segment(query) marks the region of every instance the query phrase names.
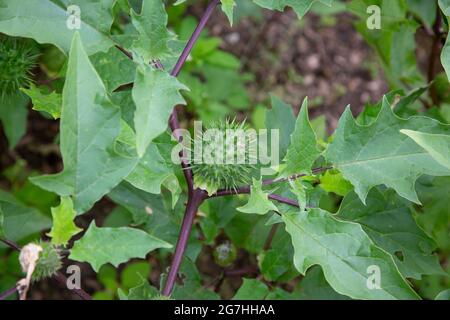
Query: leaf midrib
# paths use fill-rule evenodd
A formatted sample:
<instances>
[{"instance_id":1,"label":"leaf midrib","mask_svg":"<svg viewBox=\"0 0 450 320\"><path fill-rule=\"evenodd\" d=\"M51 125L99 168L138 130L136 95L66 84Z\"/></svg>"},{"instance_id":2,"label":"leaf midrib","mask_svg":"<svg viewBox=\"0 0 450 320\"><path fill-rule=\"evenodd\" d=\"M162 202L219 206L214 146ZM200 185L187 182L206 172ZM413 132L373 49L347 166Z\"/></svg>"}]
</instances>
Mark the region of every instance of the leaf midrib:
<instances>
[{"instance_id":1,"label":"leaf midrib","mask_svg":"<svg viewBox=\"0 0 450 320\"><path fill-rule=\"evenodd\" d=\"M356 164L364 163L373 161L386 160L394 159L403 158L411 156L422 155L427 154L427 152L423 151L425 152L418 152L402 154L395 155L391 155L384 157L376 157L365 159L348 161L346 162L342 162L340 163L338 162L335 164L342 167L349 166Z\"/></svg>"}]
</instances>

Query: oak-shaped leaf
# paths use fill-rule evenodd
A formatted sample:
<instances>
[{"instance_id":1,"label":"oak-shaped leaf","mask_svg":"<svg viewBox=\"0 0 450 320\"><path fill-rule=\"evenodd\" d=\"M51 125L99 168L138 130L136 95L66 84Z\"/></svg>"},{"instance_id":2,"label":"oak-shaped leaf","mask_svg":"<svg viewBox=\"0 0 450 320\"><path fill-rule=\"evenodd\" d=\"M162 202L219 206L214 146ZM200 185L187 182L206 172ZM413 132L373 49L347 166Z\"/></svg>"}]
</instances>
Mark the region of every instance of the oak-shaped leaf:
<instances>
[{"instance_id":1,"label":"oak-shaped leaf","mask_svg":"<svg viewBox=\"0 0 450 320\"><path fill-rule=\"evenodd\" d=\"M111 228L98 228L93 221L81 239L76 242L71 250L70 259L82 262L88 262L97 273L101 266L109 262L116 267L120 264L126 262L132 258L144 258L149 252L159 248L171 248L172 245L149 234L141 230L127 227Z\"/></svg>"},{"instance_id":2,"label":"oak-shaped leaf","mask_svg":"<svg viewBox=\"0 0 450 320\"><path fill-rule=\"evenodd\" d=\"M289 176L301 173L310 173L313 164L320 154L320 152L317 147L317 141L315 133L309 121L307 104L309 99L305 98L296 121L294 130L291 136L291 143L289 147L285 158L286 166L282 172L283 176Z\"/></svg>"},{"instance_id":3,"label":"oak-shaped leaf","mask_svg":"<svg viewBox=\"0 0 450 320\"><path fill-rule=\"evenodd\" d=\"M275 10L282 11L288 6L293 8L297 15L299 19L303 17L308 11L315 2L320 2L329 6L331 6L333 0L252 0L257 4L264 8Z\"/></svg>"},{"instance_id":4,"label":"oak-shaped leaf","mask_svg":"<svg viewBox=\"0 0 450 320\"><path fill-rule=\"evenodd\" d=\"M437 248L435 242L418 226L411 213L410 204L408 201L400 197L392 190L382 190L375 188L370 191L365 206L354 192L349 193L342 202L337 215L341 219L358 223L377 246L383 249L392 255L400 271L405 277L420 279L422 275L432 275L430 274L443 275L445 273L439 263L438 257L431 253Z\"/></svg>"},{"instance_id":5,"label":"oak-shaped leaf","mask_svg":"<svg viewBox=\"0 0 450 320\"><path fill-rule=\"evenodd\" d=\"M61 201L59 207L51 208L53 223L51 231L47 234L51 239L52 244L57 245L66 245L71 238L75 235L82 231L82 230L75 225L74 220L76 216L76 212L73 208L73 203L70 197L61 197Z\"/></svg>"},{"instance_id":6,"label":"oak-shaped leaf","mask_svg":"<svg viewBox=\"0 0 450 320\"><path fill-rule=\"evenodd\" d=\"M85 46L86 52L90 55L100 51L104 51L113 46L113 42L109 37L109 30L113 22L112 8L116 0L89 1L87 0L62 0L58 1L46 0L0 0L0 32L13 36L32 38L40 43L44 43L53 44L67 54L71 47L72 39L75 33L79 32Z\"/></svg>"},{"instance_id":7,"label":"oak-shaped leaf","mask_svg":"<svg viewBox=\"0 0 450 320\"><path fill-rule=\"evenodd\" d=\"M180 90L188 90L188 88L182 84L174 77L163 71L154 69L149 66L141 65L136 72L136 76L132 93L133 100L136 106L136 110L134 116L134 122L136 133L136 143L138 156L141 157L145 154L147 148L152 141L166 130L168 126L168 121L174 107L179 104L185 104L185 100L180 93Z\"/></svg>"},{"instance_id":8,"label":"oak-shaped leaf","mask_svg":"<svg viewBox=\"0 0 450 320\"><path fill-rule=\"evenodd\" d=\"M407 130L401 130L401 134L402 133L407 135L428 152L430 156L440 164L446 167L450 170L450 134L435 134L425 133L417 131Z\"/></svg>"},{"instance_id":9,"label":"oak-shaped leaf","mask_svg":"<svg viewBox=\"0 0 450 320\"><path fill-rule=\"evenodd\" d=\"M313 265L320 265L328 282L333 288L337 292L355 299L415 299L419 298L399 272L391 256L383 250L376 246L358 224L339 220L331 214L321 209L310 209L312 210L295 213L285 213L281 215L286 225L286 230L291 236L294 249L294 265L302 275ZM380 275L381 281L377 281L373 276L375 271Z\"/></svg>"},{"instance_id":10,"label":"oak-shaped leaf","mask_svg":"<svg viewBox=\"0 0 450 320\"><path fill-rule=\"evenodd\" d=\"M131 12L132 23L136 29L138 33L137 39L134 40L131 49L134 52L138 54L143 61L148 62L152 60L159 60L165 58L171 54L171 50L168 43L175 37L167 30L167 24L168 18L165 10L163 1L159 0L143 0L140 15L133 10Z\"/></svg>"},{"instance_id":11,"label":"oak-shaped leaf","mask_svg":"<svg viewBox=\"0 0 450 320\"><path fill-rule=\"evenodd\" d=\"M251 187L250 196L247 204L236 209L239 211L245 213L256 214L263 215L272 210L277 211L277 207L269 200L268 195L270 195L262 190L262 180L257 180L253 178L253 183Z\"/></svg>"},{"instance_id":12,"label":"oak-shaped leaf","mask_svg":"<svg viewBox=\"0 0 450 320\"><path fill-rule=\"evenodd\" d=\"M450 125L445 125L431 118L420 116L416 116L406 119L399 118L392 111L388 101L384 98L381 110L376 120L368 125L359 125L352 116L349 107L345 111L340 120L332 142L329 146L325 154L326 159L343 174L344 178L352 183L359 197L364 203L370 189L375 186L383 184L393 189L401 196L415 203L419 202L414 186L417 179L424 174L435 176L445 176L450 175L450 169L440 164L426 151L406 135L399 131L405 129L435 134L450 134Z\"/></svg>"}]
</instances>

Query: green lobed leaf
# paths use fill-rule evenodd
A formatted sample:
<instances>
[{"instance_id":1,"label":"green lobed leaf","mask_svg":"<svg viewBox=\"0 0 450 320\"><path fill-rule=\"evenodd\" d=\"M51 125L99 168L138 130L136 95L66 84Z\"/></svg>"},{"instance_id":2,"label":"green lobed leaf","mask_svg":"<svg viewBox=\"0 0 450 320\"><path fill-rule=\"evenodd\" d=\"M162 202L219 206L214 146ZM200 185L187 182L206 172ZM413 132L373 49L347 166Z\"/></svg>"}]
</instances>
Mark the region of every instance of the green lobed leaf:
<instances>
[{"instance_id":1,"label":"green lobed leaf","mask_svg":"<svg viewBox=\"0 0 450 320\"><path fill-rule=\"evenodd\" d=\"M132 51L138 54L142 58L144 62L148 62L152 60L156 60L165 58L171 55L171 50L168 43L173 37L166 27L168 18L165 10L163 1L159 0L143 0L141 13L139 14L132 10L131 12L132 22L139 35L132 45Z\"/></svg>"},{"instance_id":2,"label":"green lobed leaf","mask_svg":"<svg viewBox=\"0 0 450 320\"><path fill-rule=\"evenodd\" d=\"M332 192L338 195L342 196L346 196L353 188L352 184L343 178L341 173L334 170L327 170L320 178L320 182L319 186L327 192Z\"/></svg>"},{"instance_id":3,"label":"green lobed leaf","mask_svg":"<svg viewBox=\"0 0 450 320\"><path fill-rule=\"evenodd\" d=\"M445 44L441 52L441 62L447 75L448 79L450 79L450 40L448 36L445 43ZM448 0L439 0L438 3L441 10L444 15L448 18L450 15L450 1Z\"/></svg>"},{"instance_id":4,"label":"green lobed leaf","mask_svg":"<svg viewBox=\"0 0 450 320\"><path fill-rule=\"evenodd\" d=\"M99 52L89 57L96 70L100 76L107 90L111 93L120 86L133 82L136 66L134 62L118 49L116 47L112 47L106 52Z\"/></svg>"},{"instance_id":5,"label":"green lobed leaf","mask_svg":"<svg viewBox=\"0 0 450 320\"><path fill-rule=\"evenodd\" d=\"M270 195L262 190L262 180L257 180L253 178L253 183L251 189L250 196L248 202L243 206L237 208L238 211L245 213L263 215L272 210L277 212L278 208L269 200L268 195Z\"/></svg>"},{"instance_id":6,"label":"green lobed leaf","mask_svg":"<svg viewBox=\"0 0 450 320\"><path fill-rule=\"evenodd\" d=\"M118 273L116 269L112 265L108 264L107 264L101 267L96 276L101 285L104 286L106 292L102 292L100 293L105 294L111 296L105 300L110 300L114 298L114 292L117 291L119 284L117 280L117 275ZM95 299L97 296L98 292L97 291L93 297ZM104 299L102 297L100 300Z\"/></svg>"},{"instance_id":7,"label":"green lobed leaf","mask_svg":"<svg viewBox=\"0 0 450 320\"><path fill-rule=\"evenodd\" d=\"M340 120L332 142L329 146L325 154L326 159L343 174L344 178L352 183L356 192L363 202L372 187L383 184L396 190L398 194L413 202L419 203L414 186L415 182L421 175L426 174L436 176L443 176L450 175L450 170L437 162L422 148L411 139L399 131L403 129L418 130L429 133L437 133L442 134L450 132L450 126L442 124L435 120L425 117L412 117L408 119L401 119L393 113L386 99L384 99L382 108L376 121L366 126L360 125L354 119L348 107Z\"/></svg>"},{"instance_id":8,"label":"green lobed leaf","mask_svg":"<svg viewBox=\"0 0 450 320\"><path fill-rule=\"evenodd\" d=\"M280 228L278 228L272 242L271 247L269 250L261 252L258 256L258 262L261 273L267 281L286 281L290 280L298 274L293 265L293 254L294 252L289 234Z\"/></svg>"},{"instance_id":9,"label":"green lobed leaf","mask_svg":"<svg viewBox=\"0 0 450 320\"><path fill-rule=\"evenodd\" d=\"M118 293L120 300L153 300L161 295L160 294L159 292L155 287L151 286L147 280L141 277L143 283L139 285L130 289L127 295L120 289L119 288Z\"/></svg>"},{"instance_id":10,"label":"green lobed leaf","mask_svg":"<svg viewBox=\"0 0 450 320\"><path fill-rule=\"evenodd\" d=\"M289 181L290 189L295 196L296 196L300 209L300 211L304 211L306 207L308 199L307 191L305 186L302 180L300 179L293 179Z\"/></svg>"},{"instance_id":11,"label":"green lobed leaf","mask_svg":"<svg viewBox=\"0 0 450 320\"><path fill-rule=\"evenodd\" d=\"M120 278L122 287L126 289L130 289L140 285L143 282L142 279L147 279L150 274L151 266L148 261L144 260L145 261L140 261L127 264L123 270L122 270Z\"/></svg>"},{"instance_id":12,"label":"green lobed leaf","mask_svg":"<svg viewBox=\"0 0 450 320\"><path fill-rule=\"evenodd\" d=\"M270 215L253 215L238 212L224 228L225 233L229 237L233 244L254 254L258 254L263 251L266 239L269 234L271 227L266 224L270 217Z\"/></svg>"},{"instance_id":13,"label":"green lobed leaf","mask_svg":"<svg viewBox=\"0 0 450 320\"><path fill-rule=\"evenodd\" d=\"M244 278L243 283L233 298L233 300L264 300L270 292L268 287L261 281L256 279L248 279Z\"/></svg>"},{"instance_id":14,"label":"green lobed leaf","mask_svg":"<svg viewBox=\"0 0 450 320\"><path fill-rule=\"evenodd\" d=\"M266 111L265 124L270 134L270 129L279 130L279 141L275 141L279 146L279 155L280 159L284 157L289 146L290 142L290 137L295 128L295 118L292 111L292 107L288 104L285 103L277 97L272 95L271 100L272 109Z\"/></svg>"},{"instance_id":15,"label":"green lobed leaf","mask_svg":"<svg viewBox=\"0 0 450 320\"><path fill-rule=\"evenodd\" d=\"M449 301L450 299L450 289L443 291L438 294L435 299L436 300L445 300Z\"/></svg>"},{"instance_id":16,"label":"green lobed leaf","mask_svg":"<svg viewBox=\"0 0 450 320\"><path fill-rule=\"evenodd\" d=\"M236 5L235 0L222 0L221 2L221 6L222 10L226 15L230 23L230 25L233 25L234 18L233 13L234 15L234 8Z\"/></svg>"},{"instance_id":17,"label":"green lobed leaf","mask_svg":"<svg viewBox=\"0 0 450 320\"><path fill-rule=\"evenodd\" d=\"M120 132L120 109L112 103L99 76L90 62L84 49L79 36L75 34L69 58L66 80L63 91L63 101L61 117L61 150L64 166L63 172L57 174L30 178L32 182L44 189L55 192L61 196L72 196L77 213L80 214L90 209L94 203L107 193L129 174L136 164L137 159L132 159L116 154L114 148L116 139Z\"/></svg>"},{"instance_id":18,"label":"green lobed leaf","mask_svg":"<svg viewBox=\"0 0 450 320\"><path fill-rule=\"evenodd\" d=\"M127 211L131 213L134 225L144 225L145 230L150 234L156 237L171 243L175 243L179 234L179 227L181 224L181 217L176 216L174 213L164 207L162 196L148 193L141 190L137 189L127 182L122 182L107 195L116 203L124 207Z\"/></svg>"},{"instance_id":19,"label":"green lobed leaf","mask_svg":"<svg viewBox=\"0 0 450 320\"><path fill-rule=\"evenodd\" d=\"M415 52L416 48L415 34L417 29L420 25L415 20L410 18L405 1L363 0L352 0L348 5L348 9L358 15L361 19L356 25L357 30L363 37L377 52L385 74L392 87L397 88L403 88L405 84L416 87L424 84L425 81L417 66L416 56ZM368 29L368 22L375 16L366 9L371 5L377 5L381 10L381 24L380 29Z\"/></svg>"},{"instance_id":20,"label":"green lobed leaf","mask_svg":"<svg viewBox=\"0 0 450 320\"><path fill-rule=\"evenodd\" d=\"M71 250L70 259L82 262L88 262L96 272L106 263L110 263L116 267L120 264L126 262L132 258L144 258L148 252L152 251L159 248L170 248L173 246L168 243L155 237L150 235L144 231L127 227L113 228L98 228L93 221L81 239L76 242Z\"/></svg>"},{"instance_id":21,"label":"green lobed leaf","mask_svg":"<svg viewBox=\"0 0 450 320\"><path fill-rule=\"evenodd\" d=\"M175 284L175 286L172 295L169 297L178 300L216 300L220 298L218 294L211 290L205 287L202 282L202 277L197 268L194 262L190 258L185 257L182 262L179 274L183 281L183 285Z\"/></svg>"},{"instance_id":22,"label":"green lobed leaf","mask_svg":"<svg viewBox=\"0 0 450 320\"><path fill-rule=\"evenodd\" d=\"M28 111L27 106L29 102L28 97L20 92L19 93L8 96L3 97L0 101L0 119L2 123L3 129L8 140L9 146L11 149L15 147L26 132L26 127Z\"/></svg>"},{"instance_id":23,"label":"green lobed leaf","mask_svg":"<svg viewBox=\"0 0 450 320\"><path fill-rule=\"evenodd\" d=\"M76 212L73 208L73 203L70 197L61 197L61 201L59 206L55 208L51 208L52 215L53 219L53 225L51 231L47 234L51 239L51 243L55 245L67 245L68 241L75 235L84 230L79 228L75 225L74 220L76 216Z\"/></svg>"},{"instance_id":24,"label":"green lobed leaf","mask_svg":"<svg viewBox=\"0 0 450 320\"><path fill-rule=\"evenodd\" d=\"M337 214L340 219L355 222L361 225L363 229L376 245L383 249L392 255L396 264L404 277L411 278L420 279L422 275L436 274L441 275L445 273L439 263L438 257L432 254L437 245L417 225L411 214L409 203L397 195L391 190L380 190L374 187L369 194L366 201L366 205L363 204L355 193L348 194L344 199Z\"/></svg>"},{"instance_id":25,"label":"green lobed leaf","mask_svg":"<svg viewBox=\"0 0 450 320\"><path fill-rule=\"evenodd\" d=\"M278 287L276 287L270 290L267 285L260 280L256 279L250 279L244 278L241 286L238 290L232 300L292 300L293 296L288 292Z\"/></svg>"},{"instance_id":26,"label":"green lobed leaf","mask_svg":"<svg viewBox=\"0 0 450 320\"><path fill-rule=\"evenodd\" d=\"M13 36L32 38L41 43L47 43L55 45L64 52L68 53L70 49L73 36L78 30L67 28L68 19L67 6L59 6L56 0L0 0L0 32ZM111 9L116 0L104 0L100 1L82 0L60 0L64 3L74 5L78 5L81 11L81 23L79 31L87 52L91 54L101 51L105 51L114 44L107 34L112 22L112 16Z\"/></svg>"},{"instance_id":27,"label":"green lobed leaf","mask_svg":"<svg viewBox=\"0 0 450 320\"><path fill-rule=\"evenodd\" d=\"M293 295L289 292L279 287L276 287L272 289L266 297L265 299L268 300L294 300L294 299Z\"/></svg>"},{"instance_id":28,"label":"green lobed leaf","mask_svg":"<svg viewBox=\"0 0 450 320\"><path fill-rule=\"evenodd\" d=\"M448 251L450 250L450 240L449 236L450 230L450 201L447 200L450 199L450 177L438 177L434 178L426 176L418 180L417 186L418 188L419 198L424 206L418 208L417 220L427 233L432 236L441 250Z\"/></svg>"},{"instance_id":29,"label":"green lobed leaf","mask_svg":"<svg viewBox=\"0 0 450 320\"><path fill-rule=\"evenodd\" d=\"M289 176L301 173L310 173L313 164L320 154L320 152L317 148L317 140L308 118L308 109L307 105L309 101L305 98L296 121L294 130L290 138L291 143L289 147L285 158L286 166L282 172L283 176Z\"/></svg>"},{"instance_id":30,"label":"green lobed leaf","mask_svg":"<svg viewBox=\"0 0 450 320\"><path fill-rule=\"evenodd\" d=\"M45 229L49 228L51 225L51 220L37 209L26 206L9 193L0 190L0 206L3 212L3 229L4 237L13 241L19 241L27 237L38 233Z\"/></svg>"},{"instance_id":31,"label":"green lobed leaf","mask_svg":"<svg viewBox=\"0 0 450 320\"><path fill-rule=\"evenodd\" d=\"M33 110L46 112L50 115L55 119L59 119L61 115L62 101L62 95L53 91L49 93L45 93L41 88L37 87L33 84L31 84L29 89L21 88L20 90L30 97L32 101L33 106Z\"/></svg>"},{"instance_id":32,"label":"green lobed leaf","mask_svg":"<svg viewBox=\"0 0 450 320\"><path fill-rule=\"evenodd\" d=\"M450 135L438 134L432 134L409 130L400 130L400 132L407 135L428 152L432 158L442 165L450 169Z\"/></svg>"},{"instance_id":33,"label":"green lobed leaf","mask_svg":"<svg viewBox=\"0 0 450 320\"><path fill-rule=\"evenodd\" d=\"M102 226L105 227L121 227L133 225L133 221L132 214L130 211L123 207L119 205L118 205L110 212L103 222Z\"/></svg>"},{"instance_id":34,"label":"green lobed leaf","mask_svg":"<svg viewBox=\"0 0 450 320\"><path fill-rule=\"evenodd\" d=\"M333 0L252 0L257 4L264 8L275 10L282 11L288 6L292 7L297 14L299 19L303 17L315 2L320 2L325 4L331 6Z\"/></svg>"},{"instance_id":35,"label":"green lobed leaf","mask_svg":"<svg viewBox=\"0 0 450 320\"><path fill-rule=\"evenodd\" d=\"M407 0L407 5L409 10L419 17L424 23L427 27L432 27L436 19L436 15L437 3L434 1L411 0Z\"/></svg>"},{"instance_id":36,"label":"green lobed leaf","mask_svg":"<svg viewBox=\"0 0 450 320\"><path fill-rule=\"evenodd\" d=\"M113 12L113 8L117 1L118 0L51 0L56 3L59 2L63 3L66 8L72 5L76 5L80 7L81 15L82 20L96 29L105 34L109 34L114 19Z\"/></svg>"},{"instance_id":37,"label":"green lobed leaf","mask_svg":"<svg viewBox=\"0 0 450 320\"><path fill-rule=\"evenodd\" d=\"M303 275L312 265L320 265L328 282L338 293L343 294L355 299L418 299L418 295L412 290L399 272L391 256L381 249L373 244L367 235L358 224L338 220L329 213L320 209L313 209L308 212L291 213L283 214L282 218L286 225L286 230L291 235L294 248L294 265ZM369 271L372 266L379 268L381 280L379 289L375 288L369 289L368 283L371 275Z\"/></svg>"},{"instance_id":38,"label":"green lobed leaf","mask_svg":"<svg viewBox=\"0 0 450 320\"><path fill-rule=\"evenodd\" d=\"M322 269L318 266L314 266L308 270L305 276L301 281L298 286L292 295L297 296L302 300L348 300L349 298L334 291L332 287L328 283L325 278Z\"/></svg>"},{"instance_id":39,"label":"green lobed leaf","mask_svg":"<svg viewBox=\"0 0 450 320\"><path fill-rule=\"evenodd\" d=\"M168 121L174 107L178 104L186 104L179 90L189 90L174 77L163 71L158 70L143 65L137 68L134 86L132 92L133 100L136 105L136 110L134 116L134 122L136 133L136 138L137 152L139 157L143 156L148 146L152 141L166 130L168 126Z\"/></svg>"},{"instance_id":40,"label":"green lobed leaf","mask_svg":"<svg viewBox=\"0 0 450 320\"><path fill-rule=\"evenodd\" d=\"M238 204L238 200L237 197L215 197L217 198L212 198L202 204L199 210L204 216L199 222L205 239L203 243L211 245L215 243L216 238L222 230L230 221L237 213L236 208Z\"/></svg>"},{"instance_id":41,"label":"green lobed leaf","mask_svg":"<svg viewBox=\"0 0 450 320\"><path fill-rule=\"evenodd\" d=\"M450 16L450 0L438 0L438 3L441 10L445 16Z\"/></svg>"},{"instance_id":42,"label":"green lobed leaf","mask_svg":"<svg viewBox=\"0 0 450 320\"><path fill-rule=\"evenodd\" d=\"M124 179L137 188L153 194L161 194L161 185L163 185L172 188L174 201L173 206L174 206L178 198L179 192L182 191L171 164L166 162L168 161L163 158L156 144L151 143L137 165L131 173Z\"/></svg>"},{"instance_id":43,"label":"green lobed leaf","mask_svg":"<svg viewBox=\"0 0 450 320\"><path fill-rule=\"evenodd\" d=\"M253 0L253 2L264 8L273 10L284 11L286 6L292 7L297 14L299 19L303 17L308 11L315 2L320 2L329 6L331 6L334 0ZM227 16L231 24L233 23L233 7L236 6L235 0L222 0L222 9ZM185 0L177 0L173 5L178 5L187 1ZM243 3L239 5L247 5Z\"/></svg>"}]
</instances>

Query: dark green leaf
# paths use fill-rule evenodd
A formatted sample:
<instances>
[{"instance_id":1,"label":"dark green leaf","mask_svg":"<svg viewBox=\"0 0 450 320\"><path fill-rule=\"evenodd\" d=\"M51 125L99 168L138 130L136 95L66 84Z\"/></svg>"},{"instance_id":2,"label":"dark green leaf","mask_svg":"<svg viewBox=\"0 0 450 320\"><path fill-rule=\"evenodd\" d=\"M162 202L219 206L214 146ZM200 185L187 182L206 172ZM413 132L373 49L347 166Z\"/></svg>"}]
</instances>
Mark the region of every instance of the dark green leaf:
<instances>
[{"instance_id":1,"label":"dark green leaf","mask_svg":"<svg viewBox=\"0 0 450 320\"><path fill-rule=\"evenodd\" d=\"M76 241L71 251L70 259L82 262L88 262L96 272L106 263L110 263L116 267L120 264L127 261L132 258L144 258L149 252L159 248L171 248L172 246L168 243L152 236L144 231L127 227L115 228L97 228L94 221L80 240Z\"/></svg>"},{"instance_id":2,"label":"dark green leaf","mask_svg":"<svg viewBox=\"0 0 450 320\"><path fill-rule=\"evenodd\" d=\"M90 62L82 44L79 35L75 34L70 54L66 79L63 92L63 104L61 118L61 149L64 165L64 171L54 175L35 177L30 180L44 189L55 192L61 196L73 196L76 212L80 214L90 209L94 203L107 193L129 174L136 164L136 160L121 156L115 153L114 146L120 131L120 109L110 101L105 88L99 76Z\"/></svg>"},{"instance_id":3,"label":"dark green leaf","mask_svg":"<svg viewBox=\"0 0 450 320\"><path fill-rule=\"evenodd\" d=\"M350 221L359 223L375 244L392 255L401 273L406 277L420 279L423 274L445 274L439 264L438 258L432 254L436 245L417 225L410 212L410 204L398 196L391 190L381 191L375 188L369 194L366 201L366 205L363 204L355 193L351 193L345 197L337 214L339 218Z\"/></svg>"},{"instance_id":4,"label":"dark green leaf","mask_svg":"<svg viewBox=\"0 0 450 320\"><path fill-rule=\"evenodd\" d=\"M411 288L399 272L391 256L381 249L373 244L368 236L358 224L338 220L329 213L320 209L313 209L307 212L286 213L282 215L287 231L291 235L294 248L294 265L303 275L313 265L320 265L329 284L339 293L357 299L418 299L419 297ZM372 274L372 269L379 270L380 280L378 288L369 286Z\"/></svg>"},{"instance_id":5,"label":"dark green leaf","mask_svg":"<svg viewBox=\"0 0 450 320\"><path fill-rule=\"evenodd\" d=\"M386 99L384 99L382 108L375 122L367 126L360 126L351 115L350 109L346 110L339 121L339 125L334 135L334 139L326 151L325 158L343 173L344 178L351 182L360 198L364 202L369 190L374 186L383 184L396 190L398 194L413 202L419 203L414 186L416 179L424 174L436 176L443 176L450 175L450 170L437 162L422 148L411 139L399 131L403 129L418 130L423 132L444 134L450 132L450 126L442 124L430 118L424 117L412 117L408 119L401 119L393 113Z\"/></svg>"}]
</instances>

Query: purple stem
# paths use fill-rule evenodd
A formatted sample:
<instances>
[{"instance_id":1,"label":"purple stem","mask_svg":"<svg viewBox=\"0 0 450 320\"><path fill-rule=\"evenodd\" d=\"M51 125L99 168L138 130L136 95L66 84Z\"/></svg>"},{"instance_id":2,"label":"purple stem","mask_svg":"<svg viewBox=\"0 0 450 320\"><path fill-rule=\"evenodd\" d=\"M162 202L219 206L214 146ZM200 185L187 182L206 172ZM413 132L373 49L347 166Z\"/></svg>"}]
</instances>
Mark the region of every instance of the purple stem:
<instances>
[{"instance_id":1,"label":"purple stem","mask_svg":"<svg viewBox=\"0 0 450 320\"><path fill-rule=\"evenodd\" d=\"M182 156L182 164L183 171L188 187L188 202L182 224L180 233L166 283L162 293L168 297L172 292L183 257L198 208L207 197L206 193L202 190L198 189L194 190L193 176L192 171ZM170 74L175 77L178 76L182 68L200 35L216 7L220 2L220 0L213 0L206 9L191 37L188 41L181 55ZM169 125L177 140L181 141L182 137L178 135L177 129L180 128L176 109L174 109L169 120Z\"/></svg>"},{"instance_id":2,"label":"purple stem","mask_svg":"<svg viewBox=\"0 0 450 320\"><path fill-rule=\"evenodd\" d=\"M18 291L16 286L12 287L14 288L11 288L4 292L0 294L0 300L4 300Z\"/></svg>"},{"instance_id":3,"label":"purple stem","mask_svg":"<svg viewBox=\"0 0 450 320\"><path fill-rule=\"evenodd\" d=\"M175 77L177 77L190 54L196 42L200 36L202 31L206 25L213 12L215 8L220 2L220 0L213 0L208 6L206 10L200 20L190 39L188 41L183 51L170 74ZM183 171L188 187L190 193L194 190L193 182L193 176L192 171L186 161L182 158L181 164ZM176 130L180 128L176 109L175 107L169 119L169 125L176 139L181 142L182 138ZM128 58L133 59L132 54L120 46L116 46L121 52L125 54ZM156 67L157 68L163 70L164 68L160 61L153 61Z\"/></svg>"},{"instance_id":4,"label":"purple stem","mask_svg":"<svg viewBox=\"0 0 450 320\"><path fill-rule=\"evenodd\" d=\"M179 59L176 64L171 73L172 76L177 77L194 46L202 31L206 25L213 12L216 7L220 2L220 0L213 0L208 6L192 35L185 47Z\"/></svg>"},{"instance_id":5,"label":"purple stem","mask_svg":"<svg viewBox=\"0 0 450 320\"><path fill-rule=\"evenodd\" d=\"M208 198L213 198L215 197L232 195L243 194L250 194L250 186L246 186L235 190L222 190L211 196ZM299 205L297 201L274 194L269 194L268 197L270 199L283 203L297 207L299 207Z\"/></svg>"},{"instance_id":6,"label":"purple stem","mask_svg":"<svg viewBox=\"0 0 450 320\"><path fill-rule=\"evenodd\" d=\"M129 59L133 60L133 56L132 53L123 48L118 45L116 45L114 46L129 58Z\"/></svg>"},{"instance_id":7,"label":"purple stem","mask_svg":"<svg viewBox=\"0 0 450 320\"><path fill-rule=\"evenodd\" d=\"M71 289L75 294L83 300L92 300L92 297L86 292L82 289ZM54 276L53 278L63 286L67 288L67 279L61 272L57 272Z\"/></svg>"},{"instance_id":8,"label":"purple stem","mask_svg":"<svg viewBox=\"0 0 450 320\"><path fill-rule=\"evenodd\" d=\"M171 265L165 286L162 293L163 295L168 296L170 295L173 289L177 276L182 260L187 244L194 221L197 212L199 207L206 197L206 194L202 191L197 189L193 192L192 196L189 197L179 237L177 243L175 253Z\"/></svg>"},{"instance_id":9,"label":"purple stem","mask_svg":"<svg viewBox=\"0 0 450 320\"><path fill-rule=\"evenodd\" d=\"M206 10L200 20L199 23L188 41L183 51L173 69L170 74L175 77L178 76L182 68L193 48L196 42L200 36L202 31L206 25L213 12L216 7L220 2L220 0L213 0L208 6ZM169 125L176 139L181 142L182 137L178 133L176 130L180 128L177 112L175 107L169 119ZM194 188L192 171L189 166L183 158L181 163L186 181L188 185L189 192L192 192Z\"/></svg>"},{"instance_id":10,"label":"purple stem","mask_svg":"<svg viewBox=\"0 0 450 320\"><path fill-rule=\"evenodd\" d=\"M222 196L241 194L249 194L252 186L246 185L248 186L243 186L236 189L222 189L218 191L215 195L210 196L210 198ZM300 178L306 176L306 174L298 174L285 178L271 179L263 180L262 183L264 186L269 185L277 183ZM298 203L292 200L287 199L276 195L269 195L269 197L277 201L282 202L296 206L298 206ZM331 167L322 167L320 168L316 168L312 170L312 174L316 174L333 168Z\"/></svg>"},{"instance_id":11,"label":"purple stem","mask_svg":"<svg viewBox=\"0 0 450 320\"><path fill-rule=\"evenodd\" d=\"M19 245L14 242L7 239L2 239L4 238L0 239L0 241L4 243L13 249L17 251L20 251L21 249Z\"/></svg>"},{"instance_id":12,"label":"purple stem","mask_svg":"<svg viewBox=\"0 0 450 320\"><path fill-rule=\"evenodd\" d=\"M273 200L290 205L299 208L299 205L297 201L287 198L274 194L270 194L268 197Z\"/></svg>"}]
</instances>

